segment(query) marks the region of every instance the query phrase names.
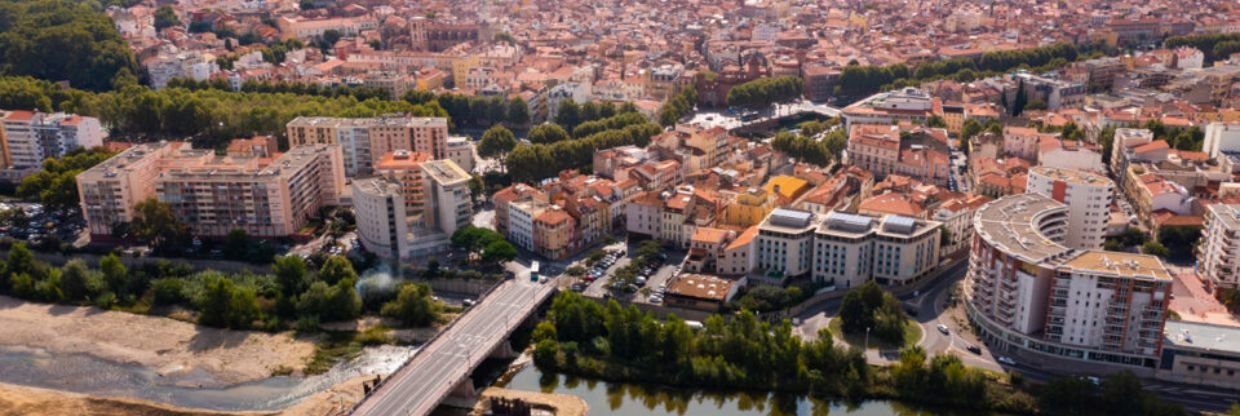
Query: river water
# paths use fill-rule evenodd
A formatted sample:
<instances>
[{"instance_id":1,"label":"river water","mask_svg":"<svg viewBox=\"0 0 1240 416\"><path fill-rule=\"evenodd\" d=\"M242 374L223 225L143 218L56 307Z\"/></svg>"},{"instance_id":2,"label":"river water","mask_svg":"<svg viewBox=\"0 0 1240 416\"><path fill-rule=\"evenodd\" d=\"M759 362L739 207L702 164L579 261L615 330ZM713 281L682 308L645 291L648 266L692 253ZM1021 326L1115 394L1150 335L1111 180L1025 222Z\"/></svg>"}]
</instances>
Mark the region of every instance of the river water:
<instances>
[{"instance_id":1,"label":"river water","mask_svg":"<svg viewBox=\"0 0 1240 416\"><path fill-rule=\"evenodd\" d=\"M415 347L384 346L368 347L356 358L336 365L326 373L307 377L280 376L222 387L198 388L199 385L212 386L220 384L209 374L199 371L164 378L144 366L109 361L85 354L58 354L39 349L0 346L0 382L100 396L135 398L185 407L227 411L261 411L282 409L336 384L361 375L389 374L415 352Z\"/></svg>"},{"instance_id":2,"label":"river water","mask_svg":"<svg viewBox=\"0 0 1240 416\"><path fill-rule=\"evenodd\" d=\"M771 394L736 392L705 392L599 381L542 372L532 365L520 370L507 381L501 381L500 386L512 389L569 394L580 397L588 403L591 415L642 416L681 416L688 415L733 416L770 415L777 416L800 415L905 416L984 416L988 414L923 407L892 401L872 400L855 403L833 402L794 396L781 397Z\"/></svg>"}]
</instances>

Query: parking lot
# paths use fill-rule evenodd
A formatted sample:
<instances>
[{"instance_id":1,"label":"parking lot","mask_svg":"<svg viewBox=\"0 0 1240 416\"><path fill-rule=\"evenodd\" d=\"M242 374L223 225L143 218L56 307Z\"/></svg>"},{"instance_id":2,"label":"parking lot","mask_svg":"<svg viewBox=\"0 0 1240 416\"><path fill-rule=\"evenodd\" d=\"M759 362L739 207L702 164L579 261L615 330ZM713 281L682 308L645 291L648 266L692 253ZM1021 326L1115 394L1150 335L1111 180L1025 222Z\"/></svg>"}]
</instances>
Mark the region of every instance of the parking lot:
<instances>
[{"instance_id":1,"label":"parking lot","mask_svg":"<svg viewBox=\"0 0 1240 416\"><path fill-rule=\"evenodd\" d=\"M0 236L5 236L20 240L25 240L36 245L48 240L63 242L72 244L79 240L85 228L85 220L71 210L53 211L46 210L40 203L0 203L0 211L4 216L4 224L0 228Z\"/></svg>"},{"instance_id":2,"label":"parking lot","mask_svg":"<svg viewBox=\"0 0 1240 416\"><path fill-rule=\"evenodd\" d=\"M599 298L611 296L624 296L630 302L662 304L662 297L668 281L679 272L680 264L683 260L685 253L664 253L664 257L638 270L632 284L626 285L613 280L617 272L635 260L628 255L629 251L621 253L610 254L593 267L589 268L576 289L587 296Z\"/></svg>"}]
</instances>

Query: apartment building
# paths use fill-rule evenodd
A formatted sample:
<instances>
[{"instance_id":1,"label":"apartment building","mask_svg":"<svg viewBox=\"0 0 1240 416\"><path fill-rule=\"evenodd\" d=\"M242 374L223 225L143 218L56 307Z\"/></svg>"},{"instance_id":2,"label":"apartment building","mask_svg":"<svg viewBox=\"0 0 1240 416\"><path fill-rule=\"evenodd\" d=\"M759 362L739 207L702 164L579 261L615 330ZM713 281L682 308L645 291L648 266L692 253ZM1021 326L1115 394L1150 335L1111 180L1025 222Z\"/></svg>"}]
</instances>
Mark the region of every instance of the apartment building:
<instances>
[{"instance_id":1,"label":"apartment building","mask_svg":"<svg viewBox=\"0 0 1240 416\"><path fill-rule=\"evenodd\" d=\"M760 228L755 225L746 229L724 247L716 268L717 274L734 276L749 274L756 266L756 247L755 240Z\"/></svg>"},{"instance_id":2,"label":"apartment building","mask_svg":"<svg viewBox=\"0 0 1240 416\"><path fill-rule=\"evenodd\" d=\"M539 189L522 183L518 183L512 185L497 192L491 197L495 212L494 223L496 230L502 234L507 235L510 228L509 211L510 213L509 205L514 202L531 200L540 201L545 204L548 199L547 195Z\"/></svg>"},{"instance_id":3,"label":"apartment building","mask_svg":"<svg viewBox=\"0 0 1240 416\"><path fill-rule=\"evenodd\" d=\"M415 217L419 224L427 206L429 198L426 189L426 177L422 164L430 160L430 155L425 153L408 151L403 149L383 155L375 164L375 174L390 179L401 185L402 199L405 205L405 210L408 216Z\"/></svg>"},{"instance_id":4,"label":"apartment building","mask_svg":"<svg viewBox=\"0 0 1240 416\"><path fill-rule=\"evenodd\" d=\"M756 268L764 273L766 278L774 280L782 280L787 277L804 275L811 271L811 266L815 225L813 213L782 208L777 208L758 227L758 234L756 240Z\"/></svg>"},{"instance_id":5,"label":"apartment building","mask_svg":"<svg viewBox=\"0 0 1240 416\"><path fill-rule=\"evenodd\" d=\"M924 125L935 113L935 104L940 101L924 91L913 87L909 87L896 91L879 93L850 105L842 110L842 114L849 129L854 124L877 124L890 125L897 122L906 121Z\"/></svg>"},{"instance_id":6,"label":"apartment building","mask_svg":"<svg viewBox=\"0 0 1240 416\"><path fill-rule=\"evenodd\" d=\"M898 174L913 177L923 181L946 186L949 180L950 174L948 135L945 129L916 127L910 124L890 125L857 123L850 127L847 149L848 163L861 167L872 172L879 178L892 174Z\"/></svg>"},{"instance_id":7,"label":"apartment building","mask_svg":"<svg viewBox=\"0 0 1240 416\"><path fill-rule=\"evenodd\" d=\"M1221 155L1231 153L1240 153L1240 123L1226 123L1214 122L1206 125L1204 142L1202 151L1206 153L1212 159L1217 158Z\"/></svg>"},{"instance_id":8,"label":"apartment building","mask_svg":"<svg viewBox=\"0 0 1240 416\"><path fill-rule=\"evenodd\" d=\"M446 234L451 235L459 228L469 225L472 220L472 203L468 183L470 176L465 171L450 160L434 160L421 163L427 180L425 188L429 198L427 206L427 214L424 219L424 226L437 229Z\"/></svg>"},{"instance_id":9,"label":"apartment building","mask_svg":"<svg viewBox=\"0 0 1240 416\"><path fill-rule=\"evenodd\" d=\"M776 206L775 201L771 193L761 188L751 187L742 192L736 193L732 201L725 208L722 220L722 224L742 227L749 227L759 224Z\"/></svg>"},{"instance_id":10,"label":"apartment building","mask_svg":"<svg viewBox=\"0 0 1240 416\"><path fill-rule=\"evenodd\" d=\"M1000 198L981 207L974 217L975 236L970 253L970 270L965 282L966 310L980 336L996 351L1020 350L1065 359L1152 368L1159 359L1172 282L1169 272L1157 257L1120 252L1076 249L1063 244L1078 230L1070 225L1070 206L1045 196L1031 193Z\"/></svg>"},{"instance_id":11,"label":"apartment building","mask_svg":"<svg viewBox=\"0 0 1240 416\"><path fill-rule=\"evenodd\" d=\"M3 124L0 145L0 168L10 168L24 170L40 168L45 159L60 157L74 149L100 147L107 135L97 118L64 113L47 113L26 110L6 111L0 110L0 120Z\"/></svg>"},{"instance_id":12,"label":"apartment building","mask_svg":"<svg viewBox=\"0 0 1240 416\"><path fill-rule=\"evenodd\" d=\"M448 137L445 146L445 158L453 161L461 168L467 172L473 172L475 167L475 146L467 137L459 136Z\"/></svg>"},{"instance_id":13,"label":"apartment building","mask_svg":"<svg viewBox=\"0 0 1240 416\"><path fill-rule=\"evenodd\" d=\"M411 238L411 229L408 215L408 207L404 199L405 190L399 181L388 177L376 177L354 180L351 185L353 207L355 215L359 241L365 249L381 258L390 259L399 259L406 256Z\"/></svg>"},{"instance_id":14,"label":"apartment building","mask_svg":"<svg viewBox=\"0 0 1240 416\"><path fill-rule=\"evenodd\" d=\"M1135 151L1138 147L1152 143L1154 141L1153 132L1147 129L1117 128L1115 132L1113 140L1113 148L1111 158L1111 171L1120 181L1120 185L1126 187L1126 174L1129 166L1134 156Z\"/></svg>"},{"instance_id":15,"label":"apartment building","mask_svg":"<svg viewBox=\"0 0 1240 416\"><path fill-rule=\"evenodd\" d=\"M827 283L839 289L852 288L872 279L883 285L900 286L913 283L929 275L938 266L941 223L894 215L887 215L879 217L830 211L816 228L813 237L813 265L812 276L815 281Z\"/></svg>"},{"instance_id":16,"label":"apartment building","mask_svg":"<svg viewBox=\"0 0 1240 416\"><path fill-rule=\"evenodd\" d=\"M1030 169L1027 185L1027 192L1041 195L1066 204L1068 208L1068 225L1073 231L1063 243L1069 247L1079 249L1100 249L1104 243L1107 226L1110 216L1110 207L1115 191L1114 183L1107 177L1093 173L1075 170L1039 166Z\"/></svg>"},{"instance_id":17,"label":"apartment building","mask_svg":"<svg viewBox=\"0 0 1240 416\"><path fill-rule=\"evenodd\" d=\"M1198 272L1209 285L1220 288L1240 288L1240 204L1211 204L1206 207L1202 237L1198 246Z\"/></svg>"},{"instance_id":18,"label":"apartment building","mask_svg":"<svg viewBox=\"0 0 1240 416\"><path fill-rule=\"evenodd\" d=\"M295 234L321 207L336 205L345 185L339 147L330 145L298 146L274 159L237 155L217 156L211 149L193 149L185 143L171 142L135 146L78 175L77 180L82 206L92 235L103 237L112 235L114 226L132 221L134 204L150 198L156 198L170 205L175 216L190 227L195 236L221 237L236 229L244 230L253 237L280 237Z\"/></svg>"},{"instance_id":19,"label":"apartment building","mask_svg":"<svg viewBox=\"0 0 1240 416\"><path fill-rule=\"evenodd\" d=\"M550 259L564 259L570 254L575 245L572 239L574 232L575 220L559 206L551 205L534 217L533 230L534 246L538 254Z\"/></svg>"},{"instance_id":20,"label":"apartment building","mask_svg":"<svg viewBox=\"0 0 1240 416\"><path fill-rule=\"evenodd\" d=\"M409 150L429 154L435 160L448 159L448 126L446 118L397 116L365 118L299 117L286 124L290 146L314 144L336 144L342 147L346 176L351 177L361 177L372 174L374 163L386 153L398 150Z\"/></svg>"}]
</instances>

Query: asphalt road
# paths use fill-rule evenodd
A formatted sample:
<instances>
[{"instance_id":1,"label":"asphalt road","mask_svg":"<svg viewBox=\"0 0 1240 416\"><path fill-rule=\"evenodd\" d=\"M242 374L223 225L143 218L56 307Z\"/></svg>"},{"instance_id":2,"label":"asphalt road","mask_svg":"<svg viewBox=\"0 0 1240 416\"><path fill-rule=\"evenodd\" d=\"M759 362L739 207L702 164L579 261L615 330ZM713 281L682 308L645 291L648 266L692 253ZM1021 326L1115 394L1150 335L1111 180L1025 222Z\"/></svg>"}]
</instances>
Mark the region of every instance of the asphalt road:
<instances>
[{"instance_id":1,"label":"asphalt road","mask_svg":"<svg viewBox=\"0 0 1240 416\"><path fill-rule=\"evenodd\" d=\"M378 390L374 392L354 411L353 415L428 415L463 380L467 378L478 364L487 357L494 348L506 339L510 331L555 288L552 282L541 284L530 281L527 273L503 283L463 315L437 338L425 346L403 367L391 376Z\"/></svg>"}]
</instances>

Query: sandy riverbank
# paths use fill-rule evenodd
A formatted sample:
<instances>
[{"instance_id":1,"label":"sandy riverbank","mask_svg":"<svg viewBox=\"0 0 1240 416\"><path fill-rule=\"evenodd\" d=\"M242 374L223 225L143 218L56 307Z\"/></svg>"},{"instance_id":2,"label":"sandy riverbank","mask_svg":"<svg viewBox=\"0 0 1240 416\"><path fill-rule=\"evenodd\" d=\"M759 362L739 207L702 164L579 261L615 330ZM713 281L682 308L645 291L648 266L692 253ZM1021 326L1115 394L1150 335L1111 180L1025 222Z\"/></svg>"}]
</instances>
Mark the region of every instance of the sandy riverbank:
<instances>
[{"instance_id":1,"label":"sandy riverbank","mask_svg":"<svg viewBox=\"0 0 1240 416\"><path fill-rule=\"evenodd\" d=\"M65 392L5 384L0 384L0 416L56 416L67 415L90 416L207 416L230 415L264 415L264 413L219 413L207 411L184 409L137 400L118 398L100 398Z\"/></svg>"},{"instance_id":2,"label":"sandy riverbank","mask_svg":"<svg viewBox=\"0 0 1240 416\"><path fill-rule=\"evenodd\" d=\"M0 345L44 349L52 352L88 354L112 361L142 365L167 376L191 372L197 369L210 373L221 384L232 384L270 377L275 370L285 368L301 370L314 351L314 343L296 339L286 334L269 334L258 332L213 329L171 319L103 310L91 307L75 307L32 303L0 295L0 326L3 330Z\"/></svg>"}]
</instances>

